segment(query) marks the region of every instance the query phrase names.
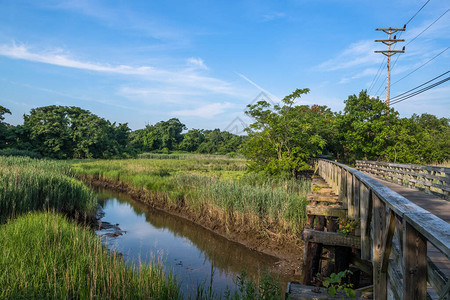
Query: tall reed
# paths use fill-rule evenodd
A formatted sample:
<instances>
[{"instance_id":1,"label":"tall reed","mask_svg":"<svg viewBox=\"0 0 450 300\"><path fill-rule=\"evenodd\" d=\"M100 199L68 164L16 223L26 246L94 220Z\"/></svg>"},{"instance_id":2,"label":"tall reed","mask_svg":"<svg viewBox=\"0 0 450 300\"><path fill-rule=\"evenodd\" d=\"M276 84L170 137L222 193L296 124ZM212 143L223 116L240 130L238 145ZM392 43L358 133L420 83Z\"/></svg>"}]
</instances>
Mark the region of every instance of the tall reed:
<instances>
[{"instance_id":1,"label":"tall reed","mask_svg":"<svg viewBox=\"0 0 450 300\"><path fill-rule=\"evenodd\" d=\"M53 213L38 213L34 212L23 215L0 226L0 239L2 246L2 253L0 260L0 299L46 299L50 298L59 299L133 299L137 298L150 299L179 299L179 287L172 273L164 273L162 264L134 266L125 262L123 258L116 253L109 253L96 236L94 232L85 227L69 221L63 216Z\"/></svg>"},{"instance_id":2,"label":"tall reed","mask_svg":"<svg viewBox=\"0 0 450 300\"><path fill-rule=\"evenodd\" d=\"M85 214L91 215L95 213L96 205L96 199L94 193L81 182L74 178L74 175L69 164L60 161L42 160L23 157L6 157L0 156L0 224L7 219L25 212L34 210L51 209L55 209L68 215Z\"/></svg>"},{"instance_id":3,"label":"tall reed","mask_svg":"<svg viewBox=\"0 0 450 300\"><path fill-rule=\"evenodd\" d=\"M161 195L171 203L185 205L193 209L199 209L204 205L213 206L227 213L239 213L253 216L255 220L262 219L277 223L284 229L296 236L303 228L306 216L306 196L310 188L310 181L299 179L288 179L272 178L246 172L246 162L239 159L211 159L207 156L203 157L179 160L169 159L137 159L82 162L74 162L73 167L79 175L102 178L125 183L137 189L143 188Z\"/></svg>"}]
</instances>

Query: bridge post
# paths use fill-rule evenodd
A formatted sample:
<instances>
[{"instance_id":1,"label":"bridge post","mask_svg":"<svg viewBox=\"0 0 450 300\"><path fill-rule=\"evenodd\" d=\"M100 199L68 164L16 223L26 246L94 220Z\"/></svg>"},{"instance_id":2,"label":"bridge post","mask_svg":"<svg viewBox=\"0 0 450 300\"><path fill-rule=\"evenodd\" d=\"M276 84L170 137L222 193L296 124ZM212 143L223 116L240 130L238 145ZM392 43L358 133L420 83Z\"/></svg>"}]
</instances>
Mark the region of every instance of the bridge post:
<instances>
[{"instance_id":1,"label":"bridge post","mask_svg":"<svg viewBox=\"0 0 450 300\"><path fill-rule=\"evenodd\" d=\"M427 241L424 236L420 233L403 218L403 264L404 268L403 275L403 299L426 299L427 295Z\"/></svg>"},{"instance_id":2,"label":"bridge post","mask_svg":"<svg viewBox=\"0 0 450 300\"><path fill-rule=\"evenodd\" d=\"M373 238L372 251L373 255L372 259L373 267L374 299L387 299L387 276L386 272L382 272L383 242L384 242L386 215L386 207L385 203L380 200L375 194L372 195L373 203L373 209L372 213L373 217Z\"/></svg>"}]
</instances>

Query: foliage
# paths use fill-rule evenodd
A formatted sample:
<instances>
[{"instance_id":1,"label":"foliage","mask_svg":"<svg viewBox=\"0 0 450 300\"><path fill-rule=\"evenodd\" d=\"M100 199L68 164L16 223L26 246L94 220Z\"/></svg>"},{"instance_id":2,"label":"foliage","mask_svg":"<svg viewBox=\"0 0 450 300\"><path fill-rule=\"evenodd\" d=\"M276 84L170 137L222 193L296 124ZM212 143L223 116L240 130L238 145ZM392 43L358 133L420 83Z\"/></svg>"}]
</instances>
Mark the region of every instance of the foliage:
<instances>
[{"instance_id":1,"label":"foliage","mask_svg":"<svg viewBox=\"0 0 450 300\"><path fill-rule=\"evenodd\" d=\"M95 214L96 204L96 200L93 192L82 183L76 180L72 171L69 165L63 162L44 160L31 159L26 157L0 157L0 223L7 219L26 212L35 210L52 209L74 216L77 214L81 216L86 215L91 216Z\"/></svg>"},{"instance_id":2,"label":"foliage","mask_svg":"<svg viewBox=\"0 0 450 300\"><path fill-rule=\"evenodd\" d=\"M340 227L338 231L346 236L351 233L354 233L355 229L359 228L359 221L346 218L339 218L338 221L338 225L339 223Z\"/></svg>"},{"instance_id":3,"label":"foliage","mask_svg":"<svg viewBox=\"0 0 450 300\"><path fill-rule=\"evenodd\" d=\"M255 104L248 106L246 113L256 121L248 127L249 139L242 152L253 161L250 166L252 170L263 171L272 174L290 173L295 177L298 172L309 168L308 160L322 151L327 143L326 138L331 134L330 129L333 122L333 112L324 106L314 106L310 107L306 105L294 106L295 100L304 94L308 93L310 89L299 89L282 99L283 105L272 105L266 101L259 101Z\"/></svg>"},{"instance_id":4,"label":"foliage","mask_svg":"<svg viewBox=\"0 0 450 300\"><path fill-rule=\"evenodd\" d=\"M278 278L269 274L267 270L264 271L261 277L257 283L252 276L248 276L245 269L243 269L240 275L236 276L234 281L238 289L232 296L231 294L225 295L225 299L246 299L250 300L257 299L282 299L282 293L280 287L280 282Z\"/></svg>"},{"instance_id":5,"label":"foliage","mask_svg":"<svg viewBox=\"0 0 450 300\"><path fill-rule=\"evenodd\" d=\"M358 159L376 160L385 153L386 149L394 145L395 136L399 127L398 114L393 108L388 109L387 105L378 99L372 98L367 94L367 91L362 91L358 96L354 95L350 96L344 102L346 105L343 113L337 119L337 125L339 129L339 137L342 144L341 154L345 157L347 161L352 161Z\"/></svg>"},{"instance_id":6,"label":"foliage","mask_svg":"<svg viewBox=\"0 0 450 300\"><path fill-rule=\"evenodd\" d=\"M161 264L133 266L125 262L122 255L114 252L108 252L93 231L86 227L70 222L62 216L54 213L31 213L22 216L5 224L0 226L0 239L2 243L2 254L0 258L0 299L105 299L143 298L148 299L177 299L179 295L179 287L172 273L165 273Z\"/></svg>"},{"instance_id":7,"label":"foliage","mask_svg":"<svg viewBox=\"0 0 450 300\"><path fill-rule=\"evenodd\" d=\"M49 106L32 109L29 115L24 115L24 126L29 130L31 143L43 156L61 159L64 158L106 158L120 155L125 152L128 141L129 129L126 124L119 124L111 123L95 115L88 111L77 107L55 106Z\"/></svg>"},{"instance_id":8,"label":"foliage","mask_svg":"<svg viewBox=\"0 0 450 300\"><path fill-rule=\"evenodd\" d=\"M392 108L388 109L386 105L377 98L368 97L367 91L362 91L359 96L351 95L345 102L346 106L343 113L339 114L336 120L336 126L338 130L338 140L332 152L339 158L345 161L352 162L358 159L379 160L390 162L427 164L434 163L442 163L450 158L450 139L450 126L448 118L438 118L430 114L414 115L409 118L399 118L398 113Z\"/></svg>"},{"instance_id":9,"label":"foliage","mask_svg":"<svg viewBox=\"0 0 450 300\"><path fill-rule=\"evenodd\" d=\"M323 283L324 287L328 288L328 293L333 297L338 293L343 291L349 297L353 299L357 297L354 290L352 289L353 285L348 283L343 282L343 278L344 279L348 276L353 274L350 270L346 270L341 272L337 274L333 273L328 277L324 278Z\"/></svg>"},{"instance_id":10,"label":"foliage","mask_svg":"<svg viewBox=\"0 0 450 300\"><path fill-rule=\"evenodd\" d=\"M12 148L6 148L8 149L4 149L0 150L0 156L21 156L33 158L42 158L42 155L39 153L33 151L27 150L23 150Z\"/></svg>"},{"instance_id":11,"label":"foliage","mask_svg":"<svg viewBox=\"0 0 450 300\"><path fill-rule=\"evenodd\" d=\"M136 189L145 189L156 193L161 200L171 205L182 205L194 210L209 207L213 209L219 209L227 214L246 215L251 216L250 223L256 226L261 226L261 219L265 222L275 222L280 228L286 232L286 236L295 235L301 231L305 222L306 196L310 189L310 182L299 179L287 179L269 178L263 175L246 173L246 161L241 159L233 159L225 157L194 155L190 158L178 159L153 159L113 160L82 162L78 161L73 162L73 168L80 176L101 177L113 180L119 180Z\"/></svg>"},{"instance_id":12,"label":"foliage","mask_svg":"<svg viewBox=\"0 0 450 300\"><path fill-rule=\"evenodd\" d=\"M8 142L9 128L8 124L2 121L5 119L4 114L11 114L11 111L8 109L0 105L0 149L6 148L8 146Z\"/></svg>"}]
</instances>

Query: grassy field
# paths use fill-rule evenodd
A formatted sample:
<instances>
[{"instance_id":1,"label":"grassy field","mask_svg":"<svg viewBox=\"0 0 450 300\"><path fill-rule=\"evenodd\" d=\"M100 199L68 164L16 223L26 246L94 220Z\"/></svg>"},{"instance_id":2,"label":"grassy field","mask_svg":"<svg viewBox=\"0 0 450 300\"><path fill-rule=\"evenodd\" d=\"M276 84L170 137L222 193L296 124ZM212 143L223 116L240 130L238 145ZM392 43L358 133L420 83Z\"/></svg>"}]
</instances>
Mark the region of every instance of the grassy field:
<instances>
[{"instance_id":1,"label":"grassy field","mask_svg":"<svg viewBox=\"0 0 450 300\"><path fill-rule=\"evenodd\" d=\"M101 244L94 232L89 229L69 221L63 216L52 213L29 213L0 226L0 238L2 246L2 254L0 258L0 299L93 299L133 299L137 298L178 299L179 286L171 273L165 275L162 265L143 265L136 268L124 262L123 258L115 253L109 253Z\"/></svg>"},{"instance_id":2,"label":"grassy field","mask_svg":"<svg viewBox=\"0 0 450 300\"><path fill-rule=\"evenodd\" d=\"M305 218L306 196L310 188L310 181L295 179L276 179L246 172L248 163L243 159L229 158L225 156L179 155L161 155L153 154L144 159L81 161L75 161L71 164L77 174L94 178L104 178L118 182L123 182L137 190L144 189L153 192L170 205L186 207L196 210L206 207L221 210L225 216L232 214L236 216L250 216L249 220L256 226L260 226L262 222L270 222L277 225L283 231L296 235L303 229Z\"/></svg>"},{"instance_id":3,"label":"grassy field","mask_svg":"<svg viewBox=\"0 0 450 300\"><path fill-rule=\"evenodd\" d=\"M95 194L81 182L74 178L70 165L64 162L47 160L32 159L24 157L8 157L0 156L0 223L4 222L8 219L29 211L53 209L74 217L78 215L90 217L95 216L96 204Z\"/></svg>"},{"instance_id":4,"label":"grassy field","mask_svg":"<svg viewBox=\"0 0 450 300\"><path fill-rule=\"evenodd\" d=\"M79 215L94 216L96 209L96 201L95 194L81 182L75 179L70 167L66 162L14 157L0 157L0 244L1 248L0 267L0 299L42 299L53 298L57 299L126 298L138 298L177 299L180 288L171 274L165 274L161 265L144 265L136 268L126 263L117 253L108 253L91 229L78 223L67 221L67 217L83 220Z\"/></svg>"}]
</instances>

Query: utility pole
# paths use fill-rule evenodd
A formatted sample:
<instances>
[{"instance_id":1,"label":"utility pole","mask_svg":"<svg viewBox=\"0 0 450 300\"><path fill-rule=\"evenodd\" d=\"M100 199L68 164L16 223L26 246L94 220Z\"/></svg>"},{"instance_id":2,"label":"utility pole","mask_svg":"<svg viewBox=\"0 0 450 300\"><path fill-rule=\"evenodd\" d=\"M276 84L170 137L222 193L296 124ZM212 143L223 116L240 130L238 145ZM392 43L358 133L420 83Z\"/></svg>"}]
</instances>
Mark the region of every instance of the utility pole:
<instances>
[{"instance_id":1,"label":"utility pole","mask_svg":"<svg viewBox=\"0 0 450 300\"><path fill-rule=\"evenodd\" d=\"M393 45L398 42L403 42L406 40L402 39L396 39L395 35L393 39L391 39L391 35L399 31L405 31L406 27L406 25L402 28L377 28L376 31L382 31L387 34L388 34L388 39L379 40L375 40L375 42L381 42L386 45L388 46L388 50L374 51L376 53L381 53L387 56L387 75L386 98L386 104L389 108L390 90L390 57L396 54L397 53L403 53L405 52L405 48L404 46L402 50L391 50L391 45Z\"/></svg>"}]
</instances>

